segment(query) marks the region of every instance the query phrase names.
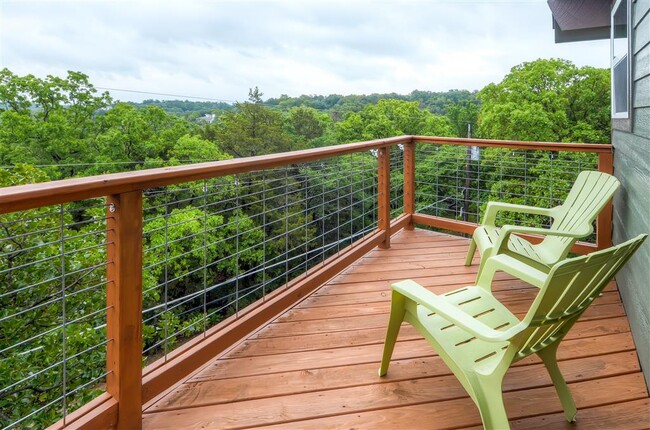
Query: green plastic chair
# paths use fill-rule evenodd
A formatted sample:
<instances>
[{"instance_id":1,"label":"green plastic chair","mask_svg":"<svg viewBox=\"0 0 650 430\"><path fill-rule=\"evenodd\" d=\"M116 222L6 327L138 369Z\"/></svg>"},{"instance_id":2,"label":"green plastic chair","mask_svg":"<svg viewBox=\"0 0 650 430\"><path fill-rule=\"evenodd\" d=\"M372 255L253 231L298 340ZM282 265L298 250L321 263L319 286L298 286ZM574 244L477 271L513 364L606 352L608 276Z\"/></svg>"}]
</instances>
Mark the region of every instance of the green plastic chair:
<instances>
[{"instance_id":1,"label":"green plastic chair","mask_svg":"<svg viewBox=\"0 0 650 430\"><path fill-rule=\"evenodd\" d=\"M518 320L508 309L492 296L489 282L460 289L441 295L436 295L413 281L408 280L393 284L390 317L379 375L386 375L401 324L404 320L414 326L428 341L458 379L479 409L484 427L488 429L510 429L502 397L502 383L509 366L535 352L542 359L551 377L562 404L568 422L575 421L577 410L568 387L557 365L556 354L559 344L576 321L621 267L644 241L647 235L640 235L634 239L614 247L557 263L551 269L537 296L523 320ZM497 265L493 258L487 261L486 266Z\"/></svg>"},{"instance_id":2,"label":"green plastic chair","mask_svg":"<svg viewBox=\"0 0 650 430\"><path fill-rule=\"evenodd\" d=\"M610 199L620 184L616 178L608 174L595 171L584 171L580 173L562 205L550 209L497 202L489 202L481 225L475 229L464 265L470 266L477 246L481 256L477 279L481 276L485 263L489 257L500 254L506 254L521 262L547 273L553 264L565 258L573 244L580 238L588 236L593 230L593 221ZM514 212L547 216L554 220L549 229L507 225L499 228L494 224L499 211ZM516 234L518 233L542 235L544 238L541 243L534 245ZM502 270L510 272L505 265Z\"/></svg>"}]
</instances>

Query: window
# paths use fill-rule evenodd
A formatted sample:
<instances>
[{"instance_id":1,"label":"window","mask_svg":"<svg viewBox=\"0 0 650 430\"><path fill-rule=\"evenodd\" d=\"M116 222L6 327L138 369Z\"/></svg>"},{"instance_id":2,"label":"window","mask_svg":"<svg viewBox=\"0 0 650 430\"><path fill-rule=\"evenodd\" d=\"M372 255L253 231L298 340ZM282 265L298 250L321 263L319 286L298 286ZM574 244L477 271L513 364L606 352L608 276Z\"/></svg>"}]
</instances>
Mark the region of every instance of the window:
<instances>
[{"instance_id":1,"label":"window","mask_svg":"<svg viewBox=\"0 0 650 430\"><path fill-rule=\"evenodd\" d=\"M630 83L629 78L628 31L628 0L617 0L612 10L611 19L611 78L612 82L611 89L612 111L612 117L624 119L629 118Z\"/></svg>"}]
</instances>

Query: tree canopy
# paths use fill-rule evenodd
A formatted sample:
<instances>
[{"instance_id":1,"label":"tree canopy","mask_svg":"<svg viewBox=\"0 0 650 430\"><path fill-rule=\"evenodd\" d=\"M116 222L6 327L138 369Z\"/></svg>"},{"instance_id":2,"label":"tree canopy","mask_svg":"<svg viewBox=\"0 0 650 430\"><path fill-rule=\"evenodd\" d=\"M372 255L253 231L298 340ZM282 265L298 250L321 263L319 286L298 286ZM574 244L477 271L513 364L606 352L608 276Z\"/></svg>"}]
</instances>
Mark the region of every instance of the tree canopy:
<instances>
[{"instance_id":1,"label":"tree canopy","mask_svg":"<svg viewBox=\"0 0 650 430\"><path fill-rule=\"evenodd\" d=\"M482 103L479 119L481 137L489 138L534 141L610 143L610 89L609 70L585 66L579 68L569 61L560 59L540 59L535 61L523 63L512 68L509 74L498 84L489 84L479 92L478 96Z\"/></svg>"},{"instance_id":2,"label":"tree canopy","mask_svg":"<svg viewBox=\"0 0 650 430\"><path fill-rule=\"evenodd\" d=\"M435 115L425 110L420 109L417 102L410 102L399 100L381 100L376 104L367 104L361 112L349 114L346 119L336 124L337 138L340 142L362 141L401 135L428 135L449 136L453 135L453 130L448 118Z\"/></svg>"}]
</instances>

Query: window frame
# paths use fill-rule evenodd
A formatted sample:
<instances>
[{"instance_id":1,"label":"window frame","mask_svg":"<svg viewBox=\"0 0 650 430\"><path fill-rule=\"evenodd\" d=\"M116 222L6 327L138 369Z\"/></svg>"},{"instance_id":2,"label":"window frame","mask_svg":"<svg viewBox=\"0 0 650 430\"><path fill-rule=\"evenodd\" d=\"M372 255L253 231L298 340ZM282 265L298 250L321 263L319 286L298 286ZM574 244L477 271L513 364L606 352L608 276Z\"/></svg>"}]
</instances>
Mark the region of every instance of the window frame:
<instances>
[{"instance_id":1,"label":"window frame","mask_svg":"<svg viewBox=\"0 0 650 430\"><path fill-rule=\"evenodd\" d=\"M631 22L632 4L632 0L616 0L614 3L610 12L610 69L611 77L610 81L611 89L611 98L610 107L612 122L612 129L631 132L633 106L632 103L632 51L631 47L632 31ZM614 16L621 6L624 1L626 9L626 30L627 34L626 41L626 45L627 51L625 59L620 61L626 61L626 88L627 112L616 112L615 107L616 95L615 91L614 54L614 33L615 29L614 20Z\"/></svg>"}]
</instances>

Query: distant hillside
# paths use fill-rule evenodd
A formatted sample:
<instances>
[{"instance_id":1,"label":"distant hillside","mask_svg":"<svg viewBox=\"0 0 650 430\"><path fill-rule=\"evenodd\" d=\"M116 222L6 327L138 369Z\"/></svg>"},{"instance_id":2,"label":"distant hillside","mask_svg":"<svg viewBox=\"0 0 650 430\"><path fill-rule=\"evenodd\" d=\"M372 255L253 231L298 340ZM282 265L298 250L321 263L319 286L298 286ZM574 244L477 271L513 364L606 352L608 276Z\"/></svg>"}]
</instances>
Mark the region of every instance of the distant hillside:
<instances>
[{"instance_id":1,"label":"distant hillside","mask_svg":"<svg viewBox=\"0 0 650 430\"><path fill-rule=\"evenodd\" d=\"M374 104L383 99L393 99L413 102L417 101L422 109L425 109L436 115L446 115L448 106L468 101L478 104L477 91L459 90L454 89L446 92L436 92L415 90L406 95L394 93L362 95L345 95L331 94L327 96L319 95L302 95L298 97L291 97L284 95L278 98L270 98L262 103L265 106L283 111L287 111L293 107L306 106L328 113L335 122L344 119L348 113L361 111L367 104ZM130 102L134 107L143 108L149 106L158 106L167 112L193 120L209 114L219 114L226 111L231 111L235 108L235 104L220 102L180 100L158 100L148 99L140 103Z\"/></svg>"},{"instance_id":2,"label":"distant hillside","mask_svg":"<svg viewBox=\"0 0 650 430\"><path fill-rule=\"evenodd\" d=\"M191 118L196 118L208 114L231 110L235 107L231 104L224 102L199 101L179 100L157 100L149 99L139 103L131 102L131 104L139 108L150 106L158 106L167 112L170 113L182 116L187 116Z\"/></svg>"},{"instance_id":3,"label":"distant hillside","mask_svg":"<svg viewBox=\"0 0 650 430\"><path fill-rule=\"evenodd\" d=\"M270 98L264 104L270 107L275 107L285 110L302 105L329 112L335 120L342 118L349 112L359 112L366 104L375 104L382 99L393 99L419 102L421 108L426 109L437 115L445 115L447 105L454 105L460 102L470 101L478 103L476 97L478 91L458 90L454 89L446 92L438 92L414 90L408 96L394 93L362 95L349 95L345 96L333 94L327 96L317 95L303 95L299 97L290 97L283 95L278 98Z\"/></svg>"}]
</instances>

